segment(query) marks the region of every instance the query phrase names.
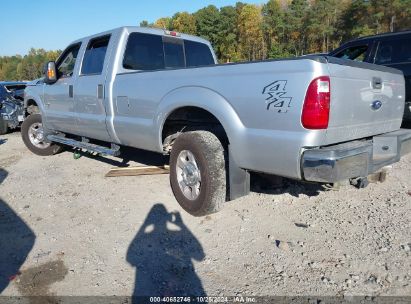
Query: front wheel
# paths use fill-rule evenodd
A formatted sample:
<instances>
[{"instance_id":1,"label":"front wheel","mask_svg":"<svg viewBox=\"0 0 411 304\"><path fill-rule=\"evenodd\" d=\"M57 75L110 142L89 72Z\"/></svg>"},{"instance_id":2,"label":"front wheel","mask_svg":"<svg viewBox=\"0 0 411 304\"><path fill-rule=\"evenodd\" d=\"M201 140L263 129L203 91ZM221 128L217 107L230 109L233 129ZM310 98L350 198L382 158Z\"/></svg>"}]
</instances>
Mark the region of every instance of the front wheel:
<instances>
[{"instance_id":1,"label":"front wheel","mask_svg":"<svg viewBox=\"0 0 411 304\"><path fill-rule=\"evenodd\" d=\"M194 216L202 216L219 211L226 200L226 171L224 149L219 139L213 133L205 131L194 131L184 133L177 137L172 149L170 159L170 181L173 192L178 202L184 210Z\"/></svg>"},{"instance_id":2,"label":"front wheel","mask_svg":"<svg viewBox=\"0 0 411 304\"><path fill-rule=\"evenodd\" d=\"M40 114L32 114L27 117L24 121L21 127L21 132L23 141L27 148L32 152L37 155L42 156L48 156L53 155L58 153L62 150L61 146L51 142L46 139L44 133L42 122L42 118Z\"/></svg>"}]
</instances>

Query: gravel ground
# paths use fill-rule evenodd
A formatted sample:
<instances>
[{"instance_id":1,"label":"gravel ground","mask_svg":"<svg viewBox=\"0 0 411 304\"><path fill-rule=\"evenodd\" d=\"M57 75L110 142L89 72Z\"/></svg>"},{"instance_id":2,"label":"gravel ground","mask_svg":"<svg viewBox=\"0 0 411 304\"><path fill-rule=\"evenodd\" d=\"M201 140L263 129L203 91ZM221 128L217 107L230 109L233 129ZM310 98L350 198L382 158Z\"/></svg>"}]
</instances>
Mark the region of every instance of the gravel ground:
<instances>
[{"instance_id":1,"label":"gravel ground","mask_svg":"<svg viewBox=\"0 0 411 304\"><path fill-rule=\"evenodd\" d=\"M116 295L127 296L144 292L184 295L184 290L190 290L191 294L213 296L232 295L386 295L411 296L411 156L404 157L400 163L395 164L384 183L372 184L365 189L359 190L347 185L336 191L325 191L320 187L287 180L280 189L261 182L254 182L253 192L248 196L227 204L221 213L197 219L185 213L176 202L169 187L168 175L109 178L103 177L115 163L115 159L96 159L85 157L75 161L70 151L51 157L39 157L32 154L25 148L17 132L0 137L0 271L0 295ZM133 151L131 165L137 162L151 164L164 162L163 158L141 151Z\"/></svg>"}]
</instances>

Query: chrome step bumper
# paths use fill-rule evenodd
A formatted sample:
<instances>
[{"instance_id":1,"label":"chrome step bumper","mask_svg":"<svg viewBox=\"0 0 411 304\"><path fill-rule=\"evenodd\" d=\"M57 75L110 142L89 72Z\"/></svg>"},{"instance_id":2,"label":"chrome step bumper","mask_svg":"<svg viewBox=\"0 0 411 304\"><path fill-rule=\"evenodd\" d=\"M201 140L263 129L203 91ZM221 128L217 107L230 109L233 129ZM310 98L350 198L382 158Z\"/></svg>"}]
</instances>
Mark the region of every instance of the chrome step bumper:
<instances>
[{"instance_id":1,"label":"chrome step bumper","mask_svg":"<svg viewBox=\"0 0 411 304\"><path fill-rule=\"evenodd\" d=\"M383 167L398 162L402 156L411 152L411 130L405 129L400 130L373 137L371 140L361 140L349 142L337 145L306 150L302 153L301 167L303 179L309 181L327 183L332 183L351 178L364 177L376 172Z\"/></svg>"}]
</instances>

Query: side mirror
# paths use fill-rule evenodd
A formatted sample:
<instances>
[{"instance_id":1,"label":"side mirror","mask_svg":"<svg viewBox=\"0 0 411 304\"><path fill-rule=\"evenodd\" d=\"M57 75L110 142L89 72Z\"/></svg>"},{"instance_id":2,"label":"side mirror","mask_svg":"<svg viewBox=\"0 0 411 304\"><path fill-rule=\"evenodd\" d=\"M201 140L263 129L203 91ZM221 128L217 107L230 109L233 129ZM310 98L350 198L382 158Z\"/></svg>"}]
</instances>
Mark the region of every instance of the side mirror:
<instances>
[{"instance_id":1,"label":"side mirror","mask_svg":"<svg viewBox=\"0 0 411 304\"><path fill-rule=\"evenodd\" d=\"M45 83L48 84L52 84L56 82L57 80L57 74L56 65L54 61L51 61L47 63L44 68Z\"/></svg>"}]
</instances>

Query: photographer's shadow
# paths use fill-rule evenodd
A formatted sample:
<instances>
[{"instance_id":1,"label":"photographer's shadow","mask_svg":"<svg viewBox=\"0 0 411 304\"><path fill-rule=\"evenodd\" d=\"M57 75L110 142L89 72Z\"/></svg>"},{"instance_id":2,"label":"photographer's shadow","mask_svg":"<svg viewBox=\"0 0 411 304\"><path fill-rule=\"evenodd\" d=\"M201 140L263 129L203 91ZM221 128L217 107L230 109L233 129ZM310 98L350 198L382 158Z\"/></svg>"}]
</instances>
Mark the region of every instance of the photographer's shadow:
<instances>
[{"instance_id":1,"label":"photographer's shadow","mask_svg":"<svg viewBox=\"0 0 411 304\"><path fill-rule=\"evenodd\" d=\"M184 224L179 213L168 213L163 204L156 204L152 208L146 218L145 221L130 245L127 254L127 261L136 268L136 272L135 287L133 297L140 296L206 296L200 279L195 272L192 259L199 261L204 260L204 254L203 249L200 243Z\"/></svg>"},{"instance_id":2,"label":"photographer's shadow","mask_svg":"<svg viewBox=\"0 0 411 304\"><path fill-rule=\"evenodd\" d=\"M33 248L36 236L30 228L18 214L0 197L0 295L8 286L11 281L15 278L31 250ZM8 172L0 168L0 184L6 179Z\"/></svg>"}]
</instances>

